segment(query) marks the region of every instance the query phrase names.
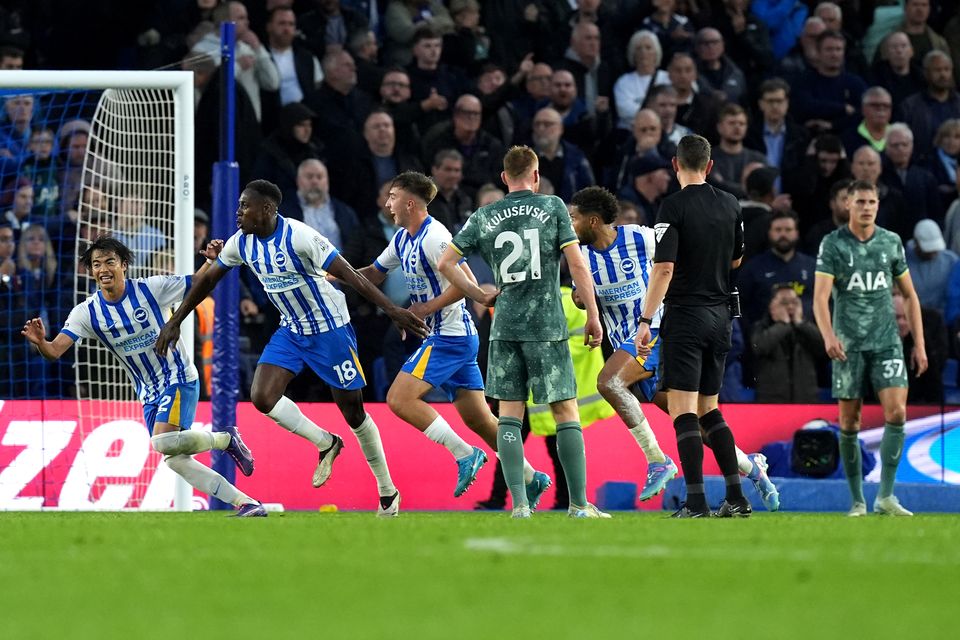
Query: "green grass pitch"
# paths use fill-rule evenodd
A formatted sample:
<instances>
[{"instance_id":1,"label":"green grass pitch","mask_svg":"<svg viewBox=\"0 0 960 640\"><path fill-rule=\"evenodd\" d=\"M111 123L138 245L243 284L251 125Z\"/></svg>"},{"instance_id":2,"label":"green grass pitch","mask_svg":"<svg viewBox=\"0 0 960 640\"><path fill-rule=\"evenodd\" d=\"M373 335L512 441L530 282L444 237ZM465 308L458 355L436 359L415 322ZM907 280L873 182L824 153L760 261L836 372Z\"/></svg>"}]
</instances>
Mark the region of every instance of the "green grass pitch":
<instances>
[{"instance_id":1,"label":"green grass pitch","mask_svg":"<svg viewBox=\"0 0 960 640\"><path fill-rule=\"evenodd\" d=\"M0 513L0 637L5 640L239 638L283 639L368 638L454 639L731 638L738 640L857 638L956 638L956 600L960 585L960 518L953 516L848 519L839 514L758 514L747 520L676 521L659 514L618 514L610 521L574 521L559 513L541 512L529 521L512 521L506 513L405 513L395 520L379 520L370 513L289 513L242 521L216 513L170 514Z\"/></svg>"}]
</instances>

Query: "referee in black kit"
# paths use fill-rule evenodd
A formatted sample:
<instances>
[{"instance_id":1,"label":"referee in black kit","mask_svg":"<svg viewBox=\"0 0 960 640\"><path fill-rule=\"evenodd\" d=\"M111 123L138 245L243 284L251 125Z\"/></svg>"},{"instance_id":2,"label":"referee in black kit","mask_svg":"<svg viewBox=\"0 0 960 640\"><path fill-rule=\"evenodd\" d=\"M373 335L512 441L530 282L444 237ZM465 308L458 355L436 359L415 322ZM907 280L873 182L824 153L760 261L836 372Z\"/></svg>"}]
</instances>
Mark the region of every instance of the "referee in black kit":
<instances>
[{"instance_id":1,"label":"referee in black kit","mask_svg":"<svg viewBox=\"0 0 960 640\"><path fill-rule=\"evenodd\" d=\"M718 408L718 396L722 383L726 356L731 347L732 322L730 272L741 264L743 250L743 233L741 207L735 197L705 183L712 166L710 142L698 135L687 135L680 140L672 163L682 189L663 200L655 226L656 248L653 268L636 339L639 355L649 354L651 340L650 319L664 300L666 304L660 332L662 339L663 386L667 391L669 413L674 422L680 459L686 483L687 502L673 517L705 517L711 515L704 493L702 427L725 479L726 497L716 515L722 517L749 516L753 510L742 492L733 435Z\"/></svg>"}]
</instances>

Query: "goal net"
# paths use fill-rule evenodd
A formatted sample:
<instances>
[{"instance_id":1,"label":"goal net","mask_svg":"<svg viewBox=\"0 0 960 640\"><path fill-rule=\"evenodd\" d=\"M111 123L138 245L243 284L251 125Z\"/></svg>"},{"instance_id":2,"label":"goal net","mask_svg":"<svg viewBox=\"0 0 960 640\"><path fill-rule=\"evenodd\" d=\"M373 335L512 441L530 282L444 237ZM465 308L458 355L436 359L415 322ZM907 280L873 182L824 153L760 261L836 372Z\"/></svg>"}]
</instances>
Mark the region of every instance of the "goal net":
<instances>
[{"instance_id":1,"label":"goal net","mask_svg":"<svg viewBox=\"0 0 960 640\"><path fill-rule=\"evenodd\" d=\"M57 300L45 321L51 339L72 307L96 291L95 280L76 263L90 241L108 232L132 249L135 259L128 269L128 278L193 272L193 74L182 72L34 72L24 75L0 74L8 96L32 97L34 112L31 130L48 129L56 140L54 182L61 192L54 218L29 215L30 224L17 234L23 238L38 222L60 240L53 253L60 260L48 299ZM20 391L42 412L42 419L34 421L43 435L19 435L43 442L42 463L43 507L104 510L192 508L192 490L167 468L151 447L140 404L125 367L99 341L81 340L61 367L73 366L71 372L36 371L42 381ZM14 191L35 174L35 147L32 143L16 169ZM57 438L48 433L50 422L61 423L75 421L75 433ZM56 441L69 450L67 469L55 466ZM189 350L193 343L193 318L183 323L182 334ZM76 401L54 402L52 398L73 396ZM0 500L5 491L0 474Z\"/></svg>"}]
</instances>

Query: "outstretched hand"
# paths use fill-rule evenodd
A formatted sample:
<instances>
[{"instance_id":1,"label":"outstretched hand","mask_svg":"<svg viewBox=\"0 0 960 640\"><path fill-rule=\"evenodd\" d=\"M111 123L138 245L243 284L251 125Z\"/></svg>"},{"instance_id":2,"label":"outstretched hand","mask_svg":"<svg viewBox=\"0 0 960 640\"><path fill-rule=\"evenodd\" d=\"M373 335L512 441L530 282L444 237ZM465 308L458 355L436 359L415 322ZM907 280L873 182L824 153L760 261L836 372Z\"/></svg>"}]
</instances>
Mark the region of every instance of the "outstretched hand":
<instances>
[{"instance_id":1,"label":"outstretched hand","mask_svg":"<svg viewBox=\"0 0 960 640\"><path fill-rule=\"evenodd\" d=\"M401 331L403 337L408 331L421 338L426 338L428 334L428 329L424 321L408 309L396 307L388 312L388 315Z\"/></svg>"},{"instance_id":2,"label":"outstretched hand","mask_svg":"<svg viewBox=\"0 0 960 640\"><path fill-rule=\"evenodd\" d=\"M22 335L31 343L35 345L39 345L45 340L46 334L46 330L43 322L41 318L37 317L30 320L25 324L21 332Z\"/></svg>"},{"instance_id":3,"label":"outstretched hand","mask_svg":"<svg viewBox=\"0 0 960 640\"><path fill-rule=\"evenodd\" d=\"M205 248L200 250L199 254L212 261L217 259L217 258L222 251L224 246L224 241L221 239L213 239L208 242Z\"/></svg>"}]
</instances>

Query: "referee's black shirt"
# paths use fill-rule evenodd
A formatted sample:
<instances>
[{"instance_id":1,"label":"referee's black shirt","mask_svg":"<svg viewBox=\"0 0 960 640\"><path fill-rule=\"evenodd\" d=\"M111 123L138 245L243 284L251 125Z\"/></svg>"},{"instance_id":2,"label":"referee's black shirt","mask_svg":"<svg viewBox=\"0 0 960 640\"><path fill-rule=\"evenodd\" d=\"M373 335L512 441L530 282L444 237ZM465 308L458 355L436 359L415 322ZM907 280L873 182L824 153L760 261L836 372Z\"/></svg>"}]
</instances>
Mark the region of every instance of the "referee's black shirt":
<instances>
[{"instance_id":1,"label":"referee's black shirt","mask_svg":"<svg viewBox=\"0 0 960 640\"><path fill-rule=\"evenodd\" d=\"M688 185L663 200L655 226L656 246L654 262L675 262L674 273L664 301L670 304L689 306L722 304L729 301L731 262L743 256L743 229L741 209L736 197L706 184Z\"/></svg>"}]
</instances>

